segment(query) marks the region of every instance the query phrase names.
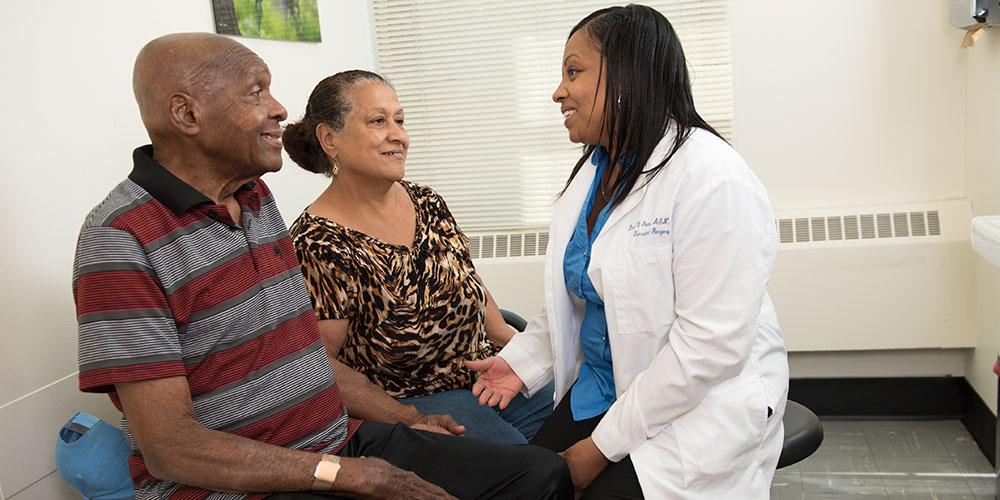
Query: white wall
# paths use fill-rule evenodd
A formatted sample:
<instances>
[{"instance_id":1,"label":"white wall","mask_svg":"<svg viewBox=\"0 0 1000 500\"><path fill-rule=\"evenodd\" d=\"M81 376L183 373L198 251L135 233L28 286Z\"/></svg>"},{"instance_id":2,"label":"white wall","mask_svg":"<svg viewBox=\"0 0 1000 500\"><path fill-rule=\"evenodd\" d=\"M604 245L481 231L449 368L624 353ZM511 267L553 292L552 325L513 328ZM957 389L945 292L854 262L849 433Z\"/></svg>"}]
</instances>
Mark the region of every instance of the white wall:
<instances>
[{"instance_id":1,"label":"white wall","mask_svg":"<svg viewBox=\"0 0 1000 500\"><path fill-rule=\"evenodd\" d=\"M959 198L965 195L966 55L958 46L962 33L949 26L946 2L898 0L789 1L781 0L733 1L734 107L737 147L769 190L775 210L905 203ZM949 348L912 351L794 353L789 357L793 377L806 377L955 375L965 370L955 359L966 351ZM776 306L782 313L781 291L774 290ZM780 253L775 274L783 270ZM968 332L956 331L957 336L968 337Z\"/></svg>"},{"instance_id":2,"label":"white wall","mask_svg":"<svg viewBox=\"0 0 1000 500\"><path fill-rule=\"evenodd\" d=\"M964 173L965 66L963 53L958 47L960 32L948 26L947 2L900 0L863 0L819 1L756 0L733 2L734 97L737 147L767 187L776 210L834 206L899 203L962 197L965 188Z\"/></svg>"},{"instance_id":3,"label":"white wall","mask_svg":"<svg viewBox=\"0 0 1000 500\"><path fill-rule=\"evenodd\" d=\"M966 116L966 191L973 204L974 215L1000 214L1000 110L1000 30L994 29L984 33L975 46L968 50L968 66ZM981 259L977 259L976 275L977 309L976 318L978 339L977 346L971 357L966 376L983 399L997 414L997 377L990 371L1000 349L1000 273Z\"/></svg>"},{"instance_id":4,"label":"white wall","mask_svg":"<svg viewBox=\"0 0 1000 500\"><path fill-rule=\"evenodd\" d=\"M38 481L54 470L52 453L56 429L79 407L112 419L116 414L104 396L82 395L76 389L76 323L70 287L74 242L85 214L131 171L131 149L147 142L132 96L130 80L134 56L145 42L164 33L187 31L214 31L210 3L206 0L176 0L169 2L138 2L126 0L87 2L65 0L42 2L9 2L0 18L0 67L4 68L0 106L6 116L0 123L0 167L4 175L0 228L6 236L0 266L4 285L0 290L0 446L0 495L10 499L57 498L67 493L52 475ZM370 69L375 65L367 0L319 0L323 43L316 44L240 39L268 63L273 75L273 91L295 120L302 115L309 92L322 77L349 68ZM266 177L286 218L291 219L325 187L325 178L303 172L286 159L285 170Z\"/></svg>"},{"instance_id":5,"label":"white wall","mask_svg":"<svg viewBox=\"0 0 1000 500\"><path fill-rule=\"evenodd\" d=\"M885 377L923 377L964 376L967 370L969 349L913 349L905 350L894 349L888 350L808 352L789 352L789 370L793 378Z\"/></svg>"}]
</instances>

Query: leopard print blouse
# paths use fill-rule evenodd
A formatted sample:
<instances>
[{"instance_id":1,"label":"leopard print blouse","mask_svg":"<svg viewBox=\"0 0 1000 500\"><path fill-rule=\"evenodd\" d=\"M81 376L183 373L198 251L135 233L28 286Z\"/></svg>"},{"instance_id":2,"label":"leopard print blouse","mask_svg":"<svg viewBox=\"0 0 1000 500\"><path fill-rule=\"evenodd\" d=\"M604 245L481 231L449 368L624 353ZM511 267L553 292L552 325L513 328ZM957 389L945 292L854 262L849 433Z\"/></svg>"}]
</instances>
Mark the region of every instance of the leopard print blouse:
<instances>
[{"instance_id":1,"label":"leopard print blouse","mask_svg":"<svg viewBox=\"0 0 1000 500\"><path fill-rule=\"evenodd\" d=\"M349 331L338 359L364 374L393 397L406 398L447 390L472 387L473 375L463 364L463 359L480 359L492 354L492 346L485 336L486 291L475 272L467 239L458 227L442 198L427 187L403 181L418 214L413 248L390 244L304 210L290 229L318 320L349 319Z\"/></svg>"}]
</instances>

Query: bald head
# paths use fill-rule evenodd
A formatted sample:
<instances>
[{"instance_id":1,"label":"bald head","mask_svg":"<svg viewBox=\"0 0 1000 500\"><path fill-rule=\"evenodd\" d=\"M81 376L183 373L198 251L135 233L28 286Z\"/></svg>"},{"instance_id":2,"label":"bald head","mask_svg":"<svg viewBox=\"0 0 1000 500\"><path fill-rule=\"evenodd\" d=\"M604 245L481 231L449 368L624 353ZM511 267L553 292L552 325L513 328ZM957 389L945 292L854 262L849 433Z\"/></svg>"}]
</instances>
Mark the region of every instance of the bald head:
<instances>
[{"instance_id":1,"label":"bald head","mask_svg":"<svg viewBox=\"0 0 1000 500\"><path fill-rule=\"evenodd\" d=\"M184 95L199 98L209 98L240 74L249 65L262 62L257 55L241 44L224 36L208 33L182 33L167 35L153 40L143 47L136 58L133 76L133 88L143 122L153 142L172 133L170 114L170 101L173 96Z\"/></svg>"}]
</instances>

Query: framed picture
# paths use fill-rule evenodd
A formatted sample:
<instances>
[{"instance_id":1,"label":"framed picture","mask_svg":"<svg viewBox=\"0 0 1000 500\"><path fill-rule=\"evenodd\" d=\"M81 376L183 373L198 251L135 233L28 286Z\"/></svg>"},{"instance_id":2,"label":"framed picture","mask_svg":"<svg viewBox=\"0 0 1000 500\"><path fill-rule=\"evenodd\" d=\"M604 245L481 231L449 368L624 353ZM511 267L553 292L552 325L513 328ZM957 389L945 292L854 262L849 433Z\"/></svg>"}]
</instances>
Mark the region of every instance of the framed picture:
<instances>
[{"instance_id":1,"label":"framed picture","mask_svg":"<svg viewBox=\"0 0 1000 500\"><path fill-rule=\"evenodd\" d=\"M321 41L317 0L212 0L216 32L220 34L279 40L317 42Z\"/></svg>"}]
</instances>

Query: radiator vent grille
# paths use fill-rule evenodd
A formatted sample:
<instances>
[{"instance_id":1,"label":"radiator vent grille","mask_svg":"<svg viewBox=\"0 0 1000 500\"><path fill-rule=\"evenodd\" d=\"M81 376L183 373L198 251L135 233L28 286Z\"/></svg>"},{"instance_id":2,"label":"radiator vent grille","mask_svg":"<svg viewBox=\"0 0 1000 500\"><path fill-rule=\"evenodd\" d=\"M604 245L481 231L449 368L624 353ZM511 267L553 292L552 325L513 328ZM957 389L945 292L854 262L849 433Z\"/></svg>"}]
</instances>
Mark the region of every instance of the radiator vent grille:
<instances>
[{"instance_id":1,"label":"radiator vent grille","mask_svg":"<svg viewBox=\"0 0 1000 500\"><path fill-rule=\"evenodd\" d=\"M548 231L534 231L530 232L491 234L468 235L472 258L476 259L481 258L530 257L544 255L548 242Z\"/></svg>"},{"instance_id":2,"label":"radiator vent grille","mask_svg":"<svg viewBox=\"0 0 1000 500\"><path fill-rule=\"evenodd\" d=\"M481 250L481 258L494 258L494 251L495 235L482 235Z\"/></svg>"},{"instance_id":3,"label":"radiator vent grille","mask_svg":"<svg viewBox=\"0 0 1000 500\"><path fill-rule=\"evenodd\" d=\"M827 237L827 229L825 225L825 219L822 217L813 217L810 222L812 230L811 231L813 241L825 241Z\"/></svg>"},{"instance_id":4,"label":"radiator vent grille","mask_svg":"<svg viewBox=\"0 0 1000 500\"><path fill-rule=\"evenodd\" d=\"M829 240L840 240L844 239L843 224L843 219L840 217L827 217L826 221L828 230Z\"/></svg>"},{"instance_id":5,"label":"radiator vent grille","mask_svg":"<svg viewBox=\"0 0 1000 500\"><path fill-rule=\"evenodd\" d=\"M926 220L926 216L925 212L910 212L911 230L911 236L927 236Z\"/></svg>"},{"instance_id":6,"label":"radiator vent grille","mask_svg":"<svg viewBox=\"0 0 1000 500\"><path fill-rule=\"evenodd\" d=\"M861 226L861 235L863 239L868 239L875 238L875 218L873 214L864 214L860 216Z\"/></svg>"},{"instance_id":7,"label":"radiator vent grille","mask_svg":"<svg viewBox=\"0 0 1000 500\"><path fill-rule=\"evenodd\" d=\"M794 243L931 236L940 236L940 222L939 211L902 212L815 217L781 218L775 221L780 243ZM542 231L468 235L472 258L508 258L540 256L545 254L549 240L548 231Z\"/></svg>"},{"instance_id":8,"label":"radiator vent grille","mask_svg":"<svg viewBox=\"0 0 1000 500\"><path fill-rule=\"evenodd\" d=\"M940 236L940 222L939 211L929 211L884 213L802 218L783 218L776 221L780 243L790 243L887 238L934 236Z\"/></svg>"},{"instance_id":9,"label":"radiator vent grille","mask_svg":"<svg viewBox=\"0 0 1000 500\"><path fill-rule=\"evenodd\" d=\"M908 214L904 213L895 213L892 215L893 225L893 231L896 237L908 237L910 234L909 229Z\"/></svg>"},{"instance_id":10,"label":"radiator vent grille","mask_svg":"<svg viewBox=\"0 0 1000 500\"><path fill-rule=\"evenodd\" d=\"M857 215L853 215L849 216L844 216L843 219L845 227L845 239L850 240L855 240L859 239L860 235L859 226L859 219Z\"/></svg>"},{"instance_id":11,"label":"radiator vent grille","mask_svg":"<svg viewBox=\"0 0 1000 500\"><path fill-rule=\"evenodd\" d=\"M810 241L810 234L809 219L805 218L798 218L794 220L795 232L795 242L801 242Z\"/></svg>"},{"instance_id":12,"label":"radiator vent grille","mask_svg":"<svg viewBox=\"0 0 1000 500\"><path fill-rule=\"evenodd\" d=\"M889 238L893 236L891 221L891 216L887 213L881 213L876 215L878 234L878 238Z\"/></svg>"},{"instance_id":13,"label":"radiator vent grille","mask_svg":"<svg viewBox=\"0 0 1000 500\"><path fill-rule=\"evenodd\" d=\"M781 242L792 242L794 237L793 224L791 219L783 219L778 221L778 229Z\"/></svg>"},{"instance_id":14,"label":"radiator vent grille","mask_svg":"<svg viewBox=\"0 0 1000 500\"><path fill-rule=\"evenodd\" d=\"M930 210L927 214L927 218L928 230L929 234L934 235L940 235L940 224L939 215L937 211L930 212Z\"/></svg>"}]
</instances>

